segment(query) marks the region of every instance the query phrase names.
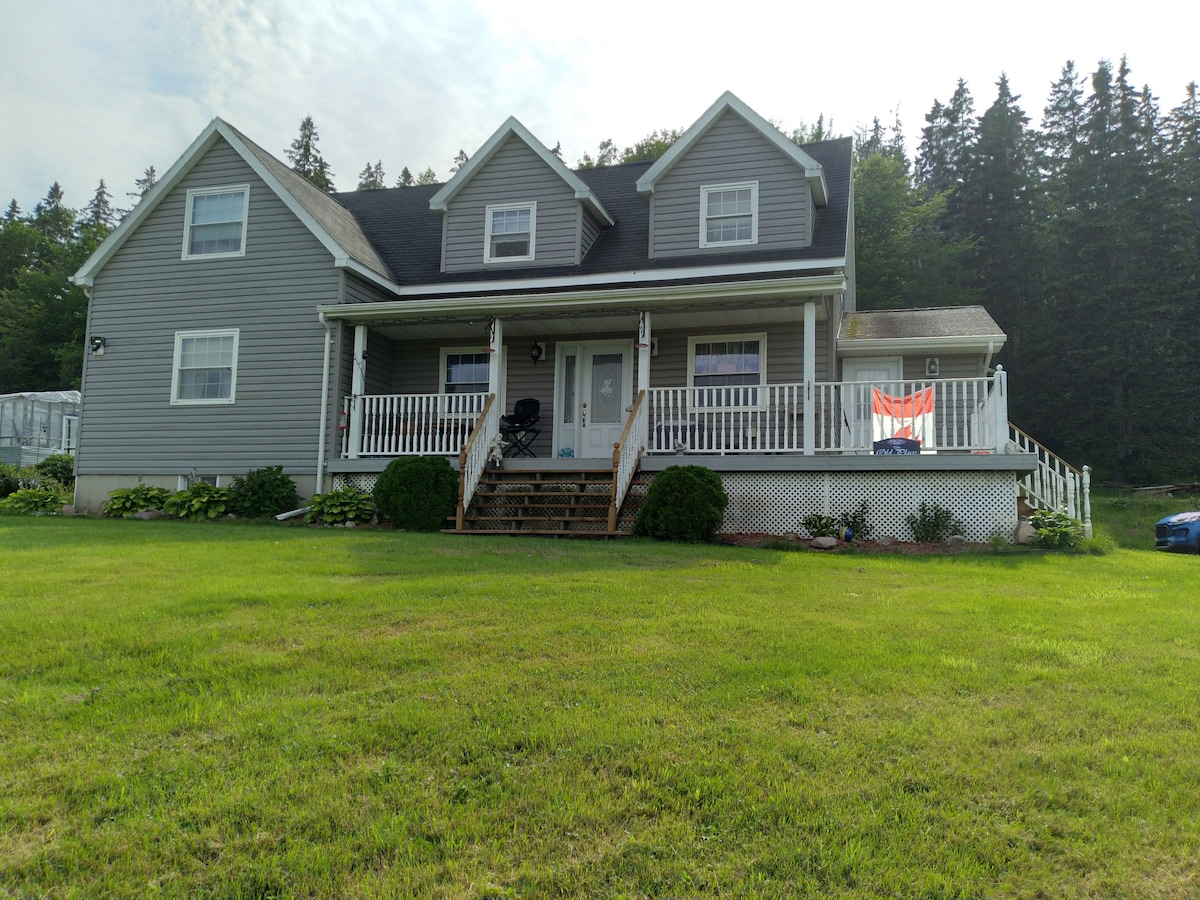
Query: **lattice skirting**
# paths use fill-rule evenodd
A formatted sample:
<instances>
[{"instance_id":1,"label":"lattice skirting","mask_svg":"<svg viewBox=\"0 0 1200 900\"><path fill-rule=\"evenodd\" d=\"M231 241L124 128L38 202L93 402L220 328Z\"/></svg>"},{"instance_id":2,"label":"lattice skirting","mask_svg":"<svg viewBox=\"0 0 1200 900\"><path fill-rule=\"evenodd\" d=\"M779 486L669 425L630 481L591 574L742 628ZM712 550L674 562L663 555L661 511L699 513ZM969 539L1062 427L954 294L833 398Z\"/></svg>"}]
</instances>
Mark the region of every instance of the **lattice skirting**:
<instances>
[{"instance_id":1,"label":"lattice skirting","mask_svg":"<svg viewBox=\"0 0 1200 900\"><path fill-rule=\"evenodd\" d=\"M379 473L338 473L333 476L334 489L340 489L346 487L352 487L367 493L373 492Z\"/></svg>"},{"instance_id":2,"label":"lattice skirting","mask_svg":"<svg viewBox=\"0 0 1200 900\"><path fill-rule=\"evenodd\" d=\"M867 502L867 519L877 535L903 540L913 539L905 517L916 513L921 502L942 505L963 522L964 537L972 541L988 541L996 532L1011 540L1016 524L1016 482L1013 472L766 472L720 473L730 501L721 530L727 533L807 534L801 523L804 517L814 513L834 516L855 511L862 500Z\"/></svg>"}]
</instances>

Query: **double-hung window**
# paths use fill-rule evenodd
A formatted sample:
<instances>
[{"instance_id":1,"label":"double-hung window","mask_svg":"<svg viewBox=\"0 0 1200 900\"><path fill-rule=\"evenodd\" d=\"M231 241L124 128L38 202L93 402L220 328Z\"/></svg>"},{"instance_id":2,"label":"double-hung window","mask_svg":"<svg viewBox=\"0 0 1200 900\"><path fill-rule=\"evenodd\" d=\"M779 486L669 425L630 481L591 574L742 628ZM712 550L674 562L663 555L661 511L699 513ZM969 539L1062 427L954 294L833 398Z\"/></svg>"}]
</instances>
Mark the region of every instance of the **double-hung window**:
<instances>
[{"instance_id":1,"label":"double-hung window","mask_svg":"<svg viewBox=\"0 0 1200 900\"><path fill-rule=\"evenodd\" d=\"M758 182L705 186L700 189L700 247L711 247L756 244L757 237Z\"/></svg>"},{"instance_id":2,"label":"double-hung window","mask_svg":"<svg viewBox=\"0 0 1200 900\"><path fill-rule=\"evenodd\" d=\"M249 185L188 191L182 259L235 257L244 255L246 234Z\"/></svg>"},{"instance_id":3,"label":"double-hung window","mask_svg":"<svg viewBox=\"0 0 1200 900\"><path fill-rule=\"evenodd\" d=\"M485 263L533 260L535 255L536 203L490 205L485 208Z\"/></svg>"},{"instance_id":4,"label":"double-hung window","mask_svg":"<svg viewBox=\"0 0 1200 900\"><path fill-rule=\"evenodd\" d=\"M171 403L180 405L233 404L235 395L239 329L221 329L200 331L176 332L175 341Z\"/></svg>"},{"instance_id":5,"label":"double-hung window","mask_svg":"<svg viewBox=\"0 0 1200 900\"><path fill-rule=\"evenodd\" d=\"M689 338L689 382L695 390L696 405L710 407L746 407L758 405L763 373L765 369L765 334L702 337Z\"/></svg>"},{"instance_id":6,"label":"double-hung window","mask_svg":"<svg viewBox=\"0 0 1200 900\"><path fill-rule=\"evenodd\" d=\"M450 349L443 352L443 368L442 393L487 393L489 385L489 366L491 354L487 352L461 351Z\"/></svg>"}]
</instances>

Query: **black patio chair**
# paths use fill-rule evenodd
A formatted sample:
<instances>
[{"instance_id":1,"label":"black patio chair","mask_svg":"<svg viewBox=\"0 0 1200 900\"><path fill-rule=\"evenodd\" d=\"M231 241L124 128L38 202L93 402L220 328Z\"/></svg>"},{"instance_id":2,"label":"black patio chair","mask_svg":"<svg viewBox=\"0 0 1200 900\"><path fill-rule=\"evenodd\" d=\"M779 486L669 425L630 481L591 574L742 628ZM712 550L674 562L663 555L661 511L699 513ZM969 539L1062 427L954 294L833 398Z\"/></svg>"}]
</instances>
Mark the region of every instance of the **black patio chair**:
<instances>
[{"instance_id":1,"label":"black patio chair","mask_svg":"<svg viewBox=\"0 0 1200 900\"><path fill-rule=\"evenodd\" d=\"M531 448L532 441L541 433L536 425L540 417L540 401L534 398L525 398L516 402L511 415L500 416L500 435L510 445L503 450L506 457L526 456L532 458L537 457Z\"/></svg>"}]
</instances>

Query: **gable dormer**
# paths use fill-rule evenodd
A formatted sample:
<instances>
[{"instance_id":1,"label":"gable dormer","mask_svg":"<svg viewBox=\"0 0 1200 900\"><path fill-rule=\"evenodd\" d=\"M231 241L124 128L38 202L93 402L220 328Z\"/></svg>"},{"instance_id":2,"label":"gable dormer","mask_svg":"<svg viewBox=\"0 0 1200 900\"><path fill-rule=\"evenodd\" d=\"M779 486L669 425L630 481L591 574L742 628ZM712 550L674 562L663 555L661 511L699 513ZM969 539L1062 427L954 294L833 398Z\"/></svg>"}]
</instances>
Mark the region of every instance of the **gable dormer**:
<instances>
[{"instance_id":1,"label":"gable dormer","mask_svg":"<svg viewBox=\"0 0 1200 900\"><path fill-rule=\"evenodd\" d=\"M430 201L430 209L443 215L441 269L444 273L488 269L500 270L580 264L601 228L613 225L615 220L592 191L516 119L510 118Z\"/></svg>"},{"instance_id":2,"label":"gable dormer","mask_svg":"<svg viewBox=\"0 0 1200 900\"><path fill-rule=\"evenodd\" d=\"M803 249L813 244L816 208L829 202L823 167L802 149L728 91L637 181L637 188L650 202L649 257L656 258L711 255L756 250Z\"/></svg>"}]
</instances>

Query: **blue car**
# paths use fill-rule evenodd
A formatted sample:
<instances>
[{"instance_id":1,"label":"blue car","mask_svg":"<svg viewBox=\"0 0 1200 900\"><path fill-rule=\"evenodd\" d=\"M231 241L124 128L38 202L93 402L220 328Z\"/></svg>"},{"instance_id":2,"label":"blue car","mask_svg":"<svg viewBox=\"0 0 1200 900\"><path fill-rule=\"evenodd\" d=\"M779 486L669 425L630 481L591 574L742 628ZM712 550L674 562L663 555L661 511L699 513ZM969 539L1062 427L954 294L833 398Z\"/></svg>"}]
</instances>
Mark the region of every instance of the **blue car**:
<instances>
[{"instance_id":1,"label":"blue car","mask_svg":"<svg viewBox=\"0 0 1200 900\"><path fill-rule=\"evenodd\" d=\"M1166 517L1158 521L1155 526L1155 548L1159 550L1196 553L1200 553L1200 512L1193 511L1180 513Z\"/></svg>"}]
</instances>

